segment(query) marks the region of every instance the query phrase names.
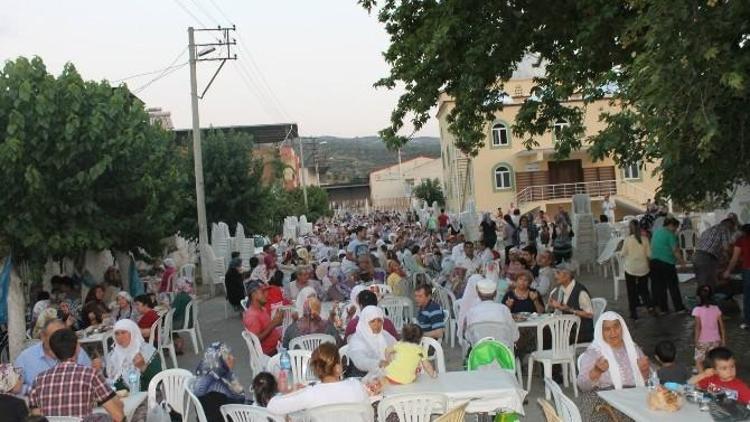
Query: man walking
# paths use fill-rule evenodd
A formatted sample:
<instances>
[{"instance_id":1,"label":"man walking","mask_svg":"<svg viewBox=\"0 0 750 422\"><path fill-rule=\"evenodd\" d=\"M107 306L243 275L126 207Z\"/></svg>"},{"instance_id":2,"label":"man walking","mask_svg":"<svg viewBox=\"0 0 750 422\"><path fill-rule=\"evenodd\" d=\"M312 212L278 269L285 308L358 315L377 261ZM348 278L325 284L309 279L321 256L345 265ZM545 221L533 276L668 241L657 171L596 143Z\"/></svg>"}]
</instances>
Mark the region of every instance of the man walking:
<instances>
[{"instance_id":1,"label":"man walking","mask_svg":"<svg viewBox=\"0 0 750 422\"><path fill-rule=\"evenodd\" d=\"M680 222L671 216L664 220L664 226L654 231L652 236L651 247L650 275L652 286L652 293L655 304L659 306L660 310L665 313L669 312L667 290L671 297L675 312L684 312L686 309L682 301L676 267L678 260L683 266L685 262L678 244L676 233Z\"/></svg>"},{"instance_id":2,"label":"man walking","mask_svg":"<svg viewBox=\"0 0 750 422\"><path fill-rule=\"evenodd\" d=\"M733 240L733 236L736 229L735 223L731 218L726 218L717 225L713 226L702 233L698 240L695 253L693 257L693 264L695 269L697 282L699 286L708 285L715 291L717 282L719 267L718 269L719 262L728 251L732 244Z\"/></svg>"}]
</instances>

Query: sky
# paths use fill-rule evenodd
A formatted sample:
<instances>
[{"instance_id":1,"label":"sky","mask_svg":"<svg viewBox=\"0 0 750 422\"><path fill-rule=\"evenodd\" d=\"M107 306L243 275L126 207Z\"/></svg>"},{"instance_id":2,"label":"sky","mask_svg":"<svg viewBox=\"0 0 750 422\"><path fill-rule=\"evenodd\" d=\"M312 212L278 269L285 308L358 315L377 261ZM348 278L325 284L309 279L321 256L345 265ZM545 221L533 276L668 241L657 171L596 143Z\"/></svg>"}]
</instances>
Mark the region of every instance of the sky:
<instances>
[{"instance_id":1,"label":"sky","mask_svg":"<svg viewBox=\"0 0 750 422\"><path fill-rule=\"evenodd\" d=\"M382 55L390 43L382 25L353 0L56 0L16 1L0 0L0 58L3 62L22 56L41 56L51 74L58 75L66 62L72 62L85 79L118 81L127 77L175 66L167 75L155 80L162 72L124 80L149 107L158 107L171 112L175 128L191 127L188 66L178 67L187 61L187 27L237 26L238 61L228 61L200 104L201 126L249 125L288 122L297 122L302 136L370 136L388 125L390 114L400 92L373 88L372 84L389 72ZM219 62L198 63L199 92L204 88ZM437 121L433 118L418 135L439 136ZM196 42L215 42L210 33L198 33Z\"/></svg>"}]
</instances>

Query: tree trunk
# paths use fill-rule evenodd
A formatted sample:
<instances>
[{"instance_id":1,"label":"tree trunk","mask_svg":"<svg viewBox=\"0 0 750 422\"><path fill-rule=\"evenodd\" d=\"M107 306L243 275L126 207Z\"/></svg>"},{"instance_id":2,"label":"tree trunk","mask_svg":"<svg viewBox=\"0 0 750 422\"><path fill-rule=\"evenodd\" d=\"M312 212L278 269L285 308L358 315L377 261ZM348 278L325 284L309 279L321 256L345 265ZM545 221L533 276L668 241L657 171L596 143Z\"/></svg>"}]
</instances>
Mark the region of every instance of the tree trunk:
<instances>
[{"instance_id":1,"label":"tree trunk","mask_svg":"<svg viewBox=\"0 0 750 422\"><path fill-rule=\"evenodd\" d=\"M26 324L25 315L26 303L23 282L15 269L15 262L14 267L11 271L8 298L8 324L9 350L11 361L13 361L23 349L26 339Z\"/></svg>"},{"instance_id":2,"label":"tree trunk","mask_svg":"<svg viewBox=\"0 0 750 422\"><path fill-rule=\"evenodd\" d=\"M114 256L118 267L119 268L122 281L122 289L130 293L130 288L129 284L130 280L130 267L131 259L130 255L126 252L117 251L113 251Z\"/></svg>"}]
</instances>

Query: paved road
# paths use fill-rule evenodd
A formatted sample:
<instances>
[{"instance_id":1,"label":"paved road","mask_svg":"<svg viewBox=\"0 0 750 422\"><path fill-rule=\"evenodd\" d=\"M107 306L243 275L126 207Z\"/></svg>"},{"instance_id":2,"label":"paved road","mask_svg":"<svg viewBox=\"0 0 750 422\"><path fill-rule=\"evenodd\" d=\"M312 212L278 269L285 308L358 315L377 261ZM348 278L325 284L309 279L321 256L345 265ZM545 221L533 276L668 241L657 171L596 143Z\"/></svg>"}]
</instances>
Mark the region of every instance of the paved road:
<instances>
[{"instance_id":1,"label":"paved road","mask_svg":"<svg viewBox=\"0 0 750 422\"><path fill-rule=\"evenodd\" d=\"M681 315L671 314L656 318L645 315L645 310L640 320L628 322L631 334L647 355L652 355L655 344L665 338L674 341L678 348L678 360L692 366L693 358L693 318L686 314ZM225 319L223 298L215 297L205 301L201 307L200 321L206 346L214 341L223 341L231 347L237 358L236 372L242 384L246 386L251 383L247 349L240 334L243 328L239 314L229 311L229 317ZM750 332L739 329L739 315L732 315L725 321L728 334L728 345L738 356L740 378L750 381ZM582 273L579 279L590 291L593 297L604 297L609 301L608 308L627 316L627 302L624 282L620 286L620 297L618 302L613 302L613 287L611 278L604 279L601 275L594 273ZM524 419L530 421L540 421L544 419L535 399L543 394L543 387L540 368L535 370L535 376ZM195 355L188 341L184 355L178 358L180 367L195 370L201 355ZM448 370L458 370L463 369L460 348L451 349L447 346L445 351ZM683 295L693 295L695 291L695 283L689 282L681 285ZM572 397L573 391L570 387L565 392ZM524 379L526 375L526 367L524 366Z\"/></svg>"}]
</instances>

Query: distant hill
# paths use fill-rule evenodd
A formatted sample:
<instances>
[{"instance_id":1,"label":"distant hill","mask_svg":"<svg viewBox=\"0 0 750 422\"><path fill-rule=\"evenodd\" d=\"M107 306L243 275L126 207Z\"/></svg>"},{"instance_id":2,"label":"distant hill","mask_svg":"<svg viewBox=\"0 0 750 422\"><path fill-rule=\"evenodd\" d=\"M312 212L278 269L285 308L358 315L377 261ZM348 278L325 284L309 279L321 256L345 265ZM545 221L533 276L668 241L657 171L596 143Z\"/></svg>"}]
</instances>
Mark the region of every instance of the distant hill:
<instances>
[{"instance_id":1,"label":"distant hill","mask_svg":"<svg viewBox=\"0 0 750 422\"><path fill-rule=\"evenodd\" d=\"M373 136L367 137L345 138L324 136L313 138L304 138L305 146L305 166L313 167L317 157L323 183L344 183L360 179L367 179L372 170L399 163L397 151L389 151L379 137ZM439 138L433 137L418 137L409 142L402 150L402 162L420 156L435 158L440 158L440 149Z\"/></svg>"}]
</instances>

